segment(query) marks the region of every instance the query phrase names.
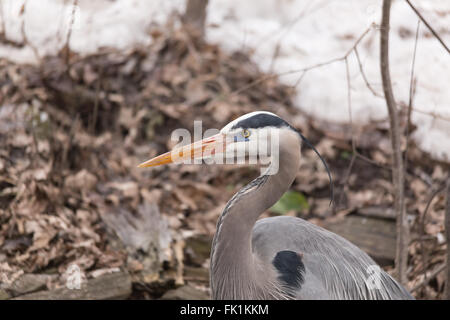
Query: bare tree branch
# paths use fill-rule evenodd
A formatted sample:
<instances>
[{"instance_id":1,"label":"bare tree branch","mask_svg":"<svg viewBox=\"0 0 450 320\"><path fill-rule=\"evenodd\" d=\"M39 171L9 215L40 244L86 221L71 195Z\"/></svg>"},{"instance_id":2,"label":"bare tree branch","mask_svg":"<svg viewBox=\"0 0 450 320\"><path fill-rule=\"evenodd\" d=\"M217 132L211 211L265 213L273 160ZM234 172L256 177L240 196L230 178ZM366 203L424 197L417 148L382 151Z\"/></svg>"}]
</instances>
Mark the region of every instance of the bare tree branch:
<instances>
[{"instance_id":1,"label":"bare tree branch","mask_svg":"<svg viewBox=\"0 0 450 320\"><path fill-rule=\"evenodd\" d=\"M70 53L70 41L72 33L73 26L75 18L75 13L77 9L78 4L78 0L74 0L73 3L71 15L71 19L67 36L66 41L65 48L66 54L65 58L66 60L66 64L69 65Z\"/></svg>"},{"instance_id":2,"label":"bare tree branch","mask_svg":"<svg viewBox=\"0 0 450 320\"><path fill-rule=\"evenodd\" d=\"M416 31L414 47L411 69L410 76L410 82L409 99L407 116L406 131L405 135L406 137L406 145L404 155L404 175L407 175L408 158L408 154L410 135L410 129L412 126L411 116L412 114L413 101L415 92L415 86L416 82L414 76L417 47L419 33L420 27L420 20L418 20ZM422 256L422 260L424 271L424 276L425 282L427 279L427 272L426 274L427 266L427 254L425 251L424 241L422 236L425 232L424 228L424 219L421 219L421 226L420 230L421 234L420 241L420 248ZM423 218L424 218L430 204L432 200L427 205Z\"/></svg>"},{"instance_id":3,"label":"bare tree branch","mask_svg":"<svg viewBox=\"0 0 450 320\"><path fill-rule=\"evenodd\" d=\"M450 171L449 171L447 179L446 188L446 200L445 223L446 242L447 246L446 259L447 270L446 275L445 296L447 300L450 300Z\"/></svg>"},{"instance_id":4,"label":"bare tree branch","mask_svg":"<svg viewBox=\"0 0 450 320\"><path fill-rule=\"evenodd\" d=\"M21 13L21 14L23 17L22 23L21 26L21 32L23 40L23 42L31 48L38 62L39 61L41 60L37 47L30 42L27 36L25 29L25 15L27 2L25 0L22 6Z\"/></svg>"},{"instance_id":5,"label":"bare tree branch","mask_svg":"<svg viewBox=\"0 0 450 320\"><path fill-rule=\"evenodd\" d=\"M422 21L427 27L434 36L441 44L448 53L450 53L450 49L449 48L444 42L442 39L421 14L409 0L405 0L412 9L416 14Z\"/></svg>"},{"instance_id":6,"label":"bare tree branch","mask_svg":"<svg viewBox=\"0 0 450 320\"><path fill-rule=\"evenodd\" d=\"M3 10L3 6L4 6L3 2L0 2L0 13L1 25L0 23L1 28L0 35L6 35L6 27L5 18Z\"/></svg>"},{"instance_id":7,"label":"bare tree branch","mask_svg":"<svg viewBox=\"0 0 450 320\"><path fill-rule=\"evenodd\" d=\"M443 263L442 264L435 268L428 276L429 277L423 278L425 279L410 290L412 292L414 292L426 285L433 279L441 272L445 270L447 264Z\"/></svg>"},{"instance_id":8,"label":"bare tree branch","mask_svg":"<svg viewBox=\"0 0 450 320\"><path fill-rule=\"evenodd\" d=\"M392 166L395 203L395 208L397 215L397 235L396 258L395 260L397 276L400 282L405 286L407 282L408 234L408 226L404 203L404 178L403 161L401 147L401 141L398 110L397 109L393 93L390 75L389 62L389 37L391 0L383 0L381 29L380 32L380 63L383 87L384 93L389 115L391 140L393 152L393 168Z\"/></svg>"},{"instance_id":9,"label":"bare tree branch","mask_svg":"<svg viewBox=\"0 0 450 320\"><path fill-rule=\"evenodd\" d=\"M306 73L311 70L323 67L337 62L346 60L353 51L359 44L375 26L373 25L365 30L358 38L352 46L346 52L343 56L335 58L319 63L306 67L298 69L290 70L283 72L266 75L256 80L241 88L230 93L230 95L236 95L265 81L283 76L299 73L301 73L301 75L295 86L297 86L303 78Z\"/></svg>"},{"instance_id":10,"label":"bare tree branch","mask_svg":"<svg viewBox=\"0 0 450 320\"><path fill-rule=\"evenodd\" d=\"M357 155L355 137L354 139L353 120L352 113L351 84L349 66L347 57L345 59L346 74L347 86L347 99L349 116L349 120L351 133L352 155L349 166L343 179L342 186L342 191L340 195L338 203L336 204L336 208L342 204L343 198L346 193L351 172Z\"/></svg>"},{"instance_id":11,"label":"bare tree branch","mask_svg":"<svg viewBox=\"0 0 450 320\"><path fill-rule=\"evenodd\" d=\"M428 265L428 255L425 249L424 241L425 235L425 224L428 211L432 203L436 196L444 190L444 186L439 186L431 195L429 199L423 212L419 215L418 219L419 223L419 235L418 239L420 246L423 267L424 281L426 283L428 283L427 269Z\"/></svg>"},{"instance_id":12,"label":"bare tree branch","mask_svg":"<svg viewBox=\"0 0 450 320\"><path fill-rule=\"evenodd\" d=\"M362 63L358 52L357 47L354 48L355 56L356 56L360 71L360 72L367 87L372 93L373 95L377 97L384 98L384 96L376 92L370 84L368 80L364 71Z\"/></svg>"}]
</instances>

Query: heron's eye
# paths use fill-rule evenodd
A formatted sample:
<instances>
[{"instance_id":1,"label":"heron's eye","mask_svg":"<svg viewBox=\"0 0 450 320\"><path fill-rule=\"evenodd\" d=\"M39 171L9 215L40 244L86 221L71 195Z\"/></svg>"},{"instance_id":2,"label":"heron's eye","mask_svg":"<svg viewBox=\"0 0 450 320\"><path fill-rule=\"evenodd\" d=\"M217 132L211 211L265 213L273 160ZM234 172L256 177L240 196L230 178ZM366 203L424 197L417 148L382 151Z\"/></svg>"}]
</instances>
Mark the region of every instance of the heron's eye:
<instances>
[{"instance_id":1,"label":"heron's eye","mask_svg":"<svg viewBox=\"0 0 450 320\"><path fill-rule=\"evenodd\" d=\"M249 130L245 129L242 131L242 135L244 138L248 138L251 134Z\"/></svg>"}]
</instances>

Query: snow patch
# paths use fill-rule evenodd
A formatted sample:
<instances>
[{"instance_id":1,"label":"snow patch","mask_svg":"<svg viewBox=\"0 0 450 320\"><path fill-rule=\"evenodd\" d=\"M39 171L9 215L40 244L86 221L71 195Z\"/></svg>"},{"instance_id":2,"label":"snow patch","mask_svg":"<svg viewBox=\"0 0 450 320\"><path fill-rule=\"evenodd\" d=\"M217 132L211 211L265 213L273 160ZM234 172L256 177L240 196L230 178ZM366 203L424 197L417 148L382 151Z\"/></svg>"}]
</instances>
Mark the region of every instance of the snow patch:
<instances>
[{"instance_id":1,"label":"snow patch","mask_svg":"<svg viewBox=\"0 0 450 320\"><path fill-rule=\"evenodd\" d=\"M245 1L229 0L209 0L206 35L209 41L218 43L227 50L246 50L252 53L252 58L264 71L279 73L300 69L343 56L353 45L358 37L372 24L380 22L381 0L249 0ZM186 0L155 0L149 1L127 0L80 0L76 13L70 47L81 53L92 53L102 47L128 48L137 44L148 44L152 41L147 31L152 23L164 23L172 10L183 10ZM416 60L417 87L414 105L417 110L412 115L412 120L418 127L413 136L419 147L437 159L450 161L450 56L421 23ZM27 37L38 50L39 55L54 54L64 45L71 19L72 1L54 0L27 0L25 14L19 15L24 1L2 0L1 5L8 39L22 41L21 25L23 20ZM341 61L308 71L298 84L301 73L294 73L280 77L282 82L291 85L297 84L297 94L295 102L299 108L309 114L322 119L343 123L349 122L345 63ZM410 72L418 18L404 1L394 1L391 14L390 63L396 102L408 104ZM367 87L362 76L354 52L348 58L351 85L352 115L354 123L363 123L386 118L387 114L384 100L374 95ZM379 66L379 30L372 30L357 47L365 73L370 84L377 93L382 94ZM423 0L416 3L417 7L439 33L446 43L450 45L450 0ZM13 48L1 45L0 56L23 63L37 62L31 48ZM445 120L435 118L429 113L437 115Z\"/></svg>"}]
</instances>

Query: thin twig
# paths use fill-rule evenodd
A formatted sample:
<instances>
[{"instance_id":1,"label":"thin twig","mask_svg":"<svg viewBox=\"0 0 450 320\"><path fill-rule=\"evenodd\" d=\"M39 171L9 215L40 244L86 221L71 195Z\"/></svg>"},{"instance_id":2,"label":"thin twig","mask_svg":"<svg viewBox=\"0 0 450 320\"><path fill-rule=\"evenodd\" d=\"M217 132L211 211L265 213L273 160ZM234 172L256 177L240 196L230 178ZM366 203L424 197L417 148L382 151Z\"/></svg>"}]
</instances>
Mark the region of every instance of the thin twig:
<instances>
[{"instance_id":1,"label":"thin twig","mask_svg":"<svg viewBox=\"0 0 450 320\"><path fill-rule=\"evenodd\" d=\"M316 8L311 9L309 12L307 11L313 2L307 2L298 15L285 25L275 32L271 32L261 37L258 41L253 47L254 52L257 52L262 45L267 43L273 38L279 35L279 39L277 41L277 45L279 44L284 36L290 32L290 31L300 19L304 17L306 13L312 13L323 6L319 4Z\"/></svg>"},{"instance_id":2,"label":"thin twig","mask_svg":"<svg viewBox=\"0 0 450 320\"><path fill-rule=\"evenodd\" d=\"M99 107L100 97L99 97L102 79L103 73L103 66L101 66L97 81L95 92L95 97L93 115L91 119L90 120L89 131L91 134L95 134L95 130L97 122L98 116L98 111Z\"/></svg>"},{"instance_id":3,"label":"thin twig","mask_svg":"<svg viewBox=\"0 0 450 320\"><path fill-rule=\"evenodd\" d=\"M415 88L415 81L414 77L415 63L417 48L418 38L420 26L420 20L418 20L416 31L412 63L411 69L410 82L409 98L407 118L406 129L406 145L404 155L404 174L407 175L408 155L409 144L410 132L410 128L412 127L411 118ZM424 272L424 277L426 280L427 258L427 252L426 254L423 238L425 232L424 221L426 213L431 202L431 200L427 205L423 216L421 222L420 235L419 239L421 254L422 252L422 261Z\"/></svg>"},{"instance_id":4,"label":"thin twig","mask_svg":"<svg viewBox=\"0 0 450 320\"><path fill-rule=\"evenodd\" d=\"M305 73L313 69L315 69L335 63L340 61L344 61L353 51L358 45L367 35L370 31L374 29L374 25L369 26L358 38L352 46L347 50L343 56L331 59L327 61L319 63L306 67L268 75L255 80L247 85L230 93L230 95L235 95L240 93L256 85L265 81L279 77L298 73L302 73L300 77L303 77Z\"/></svg>"},{"instance_id":5,"label":"thin twig","mask_svg":"<svg viewBox=\"0 0 450 320\"><path fill-rule=\"evenodd\" d=\"M410 76L410 81L409 98L409 102L408 106L410 110L409 109L409 114L412 108L414 93L414 78L415 64L417 48L419 31L420 27L420 20L418 20L415 37L414 49Z\"/></svg>"},{"instance_id":6,"label":"thin twig","mask_svg":"<svg viewBox=\"0 0 450 320\"><path fill-rule=\"evenodd\" d=\"M71 125L69 132L69 141L64 147L62 154L62 159L61 164L67 164L68 156L68 154L72 145L76 133L79 129L80 125L80 115L81 114L77 113L74 120Z\"/></svg>"},{"instance_id":7,"label":"thin twig","mask_svg":"<svg viewBox=\"0 0 450 320\"><path fill-rule=\"evenodd\" d=\"M70 51L70 41L72 33L73 26L75 18L75 14L78 4L78 0L74 0L71 14L71 20L69 26L68 34L67 35L65 49L66 47L66 58L65 56L66 61L66 65L69 65Z\"/></svg>"},{"instance_id":8,"label":"thin twig","mask_svg":"<svg viewBox=\"0 0 450 320\"><path fill-rule=\"evenodd\" d=\"M446 258L447 271L446 274L445 295L447 300L450 300L450 170L449 170L447 178L446 189L446 198L445 221L445 229L447 249Z\"/></svg>"},{"instance_id":9,"label":"thin twig","mask_svg":"<svg viewBox=\"0 0 450 320\"><path fill-rule=\"evenodd\" d=\"M384 96L376 92L370 84L363 69L362 63L357 49L356 47L354 48L355 56L356 56L359 67L360 72L367 87L372 93L373 95L377 97L384 98Z\"/></svg>"},{"instance_id":10,"label":"thin twig","mask_svg":"<svg viewBox=\"0 0 450 320\"><path fill-rule=\"evenodd\" d=\"M433 270L428 277L414 287L409 291L414 292L421 288L429 283L429 281L435 278L440 272L444 271L446 267L446 263L444 262Z\"/></svg>"},{"instance_id":11,"label":"thin twig","mask_svg":"<svg viewBox=\"0 0 450 320\"><path fill-rule=\"evenodd\" d=\"M27 1L25 0L22 6L22 9L21 14L23 17L21 27L21 32L23 40L24 43L29 46L32 50L34 55L38 62L41 60L37 47L32 44L29 40L26 33L25 28L25 21L26 7L26 3Z\"/></svg>"},{"instance_id":12,"label":"thin twig","mask_svg":"<svg viewBox=\"0 0 450 320\"><path fill-rule=\"evenodd\" d=\"M351 172L353 168L356 157L356 145L354 137L353 125L352 116L351 91L351 84L349 68L348 60L349 59L345 58L346 75L347 87L347 101L348 105L349 119L351 133L351 137L352 151L353 149L352 156L349 166L344 177L342 184L342 190L339 199L338 205L342 204L344 194L347 189L347 187Z\"/></svg>"},{"instance_id":13,"label":"thin twig","mask_svg":"<svg viewBox=\"0 0 450 320\"><path fill-rule=\"evenodd\" d=\"M306 71L304 71L297 80L293 86L292 84L292 88L297 88L299 86L303 79L306 73Z\"/></svg>"},{"instance_id":14,"label":"thin twig","mask_svg":"<svg viewBox=\"0 0 450 320\"><path fill-rule=\"evenodd\" d=\"M420 20L418 20L416 31L412 63L411 65L410 80L409 99L408 108L406 128L406 143L404 155L404 176L407 172L408 158L408 153L410 133L410 129L412 126L411 118L415 88L415 80L414 78L415 64L417 48L420 25Z\"/></svg>"},{"instance_id":15,"label":"thin twig","mask_svg":"<svg viewBox=\"0 0 450 320\"><path fill-rule=\"evenodd\" d=\"M450 53L450 49L449 48L438 34L431 26L427 21L422 15L409 0L405 0L407 3L412 9L420 19L427 27L437 40L438 40L448 53Z\"/></svg>"},{"instance_id":16,"label":"thin twig","mask_svg":"<svg viewBox=\"0 0 450 320\"><path fill-rule=\"evenodd\" d=\"M362 160L382 168L389 170L391 170L391 168L382 165L373 160L368 158L363 155L357 150L356 141L354 135L353 120L352 113L351 84L351 80L348 61L348 57L344 58L346 69L347 93L348 108L349 116L349 120L351 135L352 155L349 166L344 177L342 184L342 190L341 194L339 198L338 205L342 204L343 199L350 176L352 170L355 162L356 158L360 158ZM355 48L355 54L357 54L356 47Z\"/></svg>"},{"instance_id":17,"label":"thin twig","mask_svg":"<svg viewBox=\"0 0 450 320\"><path fill-rule=\"evenodd\" d=\"M296 88L302 81L308 71L330 65L337 62L345 60L354 50L357 59L360 71L366 85L373 95L380 98L385 98L381 94L376 92L370 84L364 71L360 57L357 48L359 44L367 35L371 30L376 29L376 25L372 25L364 31L348 51L342 56L306 67L300 69L296 69L274 74L266 75L257 79L245 86L229 93L229 96L233 96L238 94L268 80L283 76L289 75L297 73L302 73L292 88ZM431 112L411 107L411 111L432 117L438 119L450 122L450 118ZM367 161L368 158L358 154L358 157ZM376 165L380 165L373 161L368 161ZM215 98L219 100L219 97Z\"/></svg>"},{"instance_id":18,"label":"thin twig","mask_svg":"<svg viewBox=\"0 0 450 320\"><path fill-rule=\"evenodd\" d=\"M1 29L0 34L2 34L6 36L6 26L4 12L3 10L4 2L0 2L0 13L1 25L0 23L2 30Z\"/></svg>"},{"instance_id":19,"label":"thin twig","mask_svg":"<svg viewBox=\"0 0 450 320\"><path fill-rule=\"evenodd\" d=\"M427 274L428 256L424 246L425 228L425 223L427 214L430 207L434 199L439 193L443 191L444 187L442 186L436 189L432 194L427 202L426 206L423 212L419 217L419 238L418 238L420 246L422 260L424 277L424 281L428 280L427 279Z\"/></svg>"},{"instance_id":20,"label":"thin twig","mask_svg":"<svg viewBox=\"0 0 450 320\"><path fill-rule=\"evenodd\" d=\"M412 112L414 112L429 116L433 118L433 119L437 119L445 121L450 122L450 118L440 115L439 115L434 112L430 112L415 108L416 107L412 107Z\"/></svg>"},{"instance_id":21,"label":"thin twig","mask_svg":"<svg viewBox=\"0 0 450 320\"><path fill-rule=\"evenodd\" d=\"M353 124L352 115L351 93L351 85L350 74L348 60L346 57L345 62L346 70L347 90L348 109L349 115L350 128L351 132L351 137L352 149L356 151L356 148L354 138Z\"/></svg>"},{"instance_id":22,"label":"thin twig","mask_svg":"<svg viewBox=\"0 0 450 320\"><path fill-rule=\"evenodd\" d=\"M393 165L392 169L395 201L395 208L397 215L397 236L396 259L396 270L399 281L405 286L407 282L408 235L408 223L406 218L406 214L404 206L404 175L400 136L399 117L392 88L389 65L389 40L391 0L383 0L381 29L380 32L380 63L383 87L386 103L388 109L390 124L390 132L393 155Z\"/></svg>"},{"instance_id":23,"label":"thin twig","mask_svg":"<svg viewBox=\"0 0 450 320\"><path fill-rule=\"evenodd\" d=\"M281 42L284 38L291 30L304 16L307 12L308 7L313 3L308 1L305 5L305 6L298 16L296 17L286 25L284 26L277 32L275 33L280 33L280 35L277 40L270 65L269 69L268 69L271 73L281 50L282 46ZM263 37L260 41L258 45L254 47L255 51L257 51L260 44L263 43L267 43L268 39L263 39L268 37ZM272 37L272 34L270 34L270 37Z\"/></svg>"}]
</instances>

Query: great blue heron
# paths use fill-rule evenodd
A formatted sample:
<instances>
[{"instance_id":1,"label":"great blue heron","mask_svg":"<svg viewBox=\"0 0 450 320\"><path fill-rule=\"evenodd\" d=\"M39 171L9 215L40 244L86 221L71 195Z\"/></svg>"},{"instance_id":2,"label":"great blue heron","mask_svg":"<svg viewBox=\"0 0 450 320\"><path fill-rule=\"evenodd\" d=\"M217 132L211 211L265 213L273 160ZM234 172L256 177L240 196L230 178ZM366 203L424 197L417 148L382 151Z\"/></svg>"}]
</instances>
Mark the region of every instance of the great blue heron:
<instances>
[{"instance_id":1,"label":"great blue heron","mask_svg":"<svg viewBox=\"0 0 450 320\"><path fill-rule=\"evenodd\" d=\"M225 159L248 157L253 150L258 150L259 160L271 160L266 171L235 194L227 204L218 220L216 233L212 244L210 264L210 284L213 299L412 299L411 295L387 273L380 269L377 265L367 254L345 239L320 227L299 218L287 216L278 216L257 220L262 213L276 203L294 181L300 164L302 141L307 143L319 156L330 173L325 162L317 151L301 133L275 114L267 112L254 112L242 116L228 124L216 135L183 147L177 147L172 151L158 156L139 165L142 168L195 159L204 159L222 155ZM267 149L265 154L258 149Z\"/></svg>"}]
</instances>

